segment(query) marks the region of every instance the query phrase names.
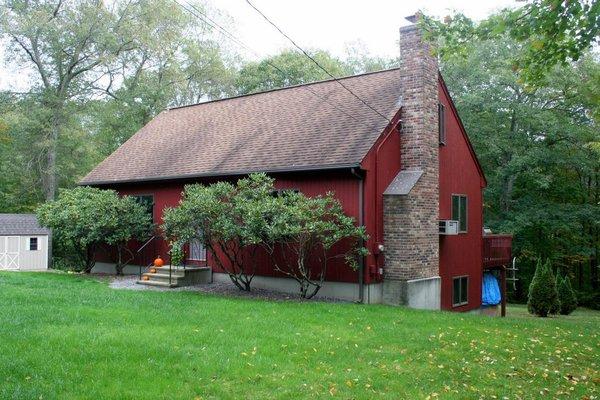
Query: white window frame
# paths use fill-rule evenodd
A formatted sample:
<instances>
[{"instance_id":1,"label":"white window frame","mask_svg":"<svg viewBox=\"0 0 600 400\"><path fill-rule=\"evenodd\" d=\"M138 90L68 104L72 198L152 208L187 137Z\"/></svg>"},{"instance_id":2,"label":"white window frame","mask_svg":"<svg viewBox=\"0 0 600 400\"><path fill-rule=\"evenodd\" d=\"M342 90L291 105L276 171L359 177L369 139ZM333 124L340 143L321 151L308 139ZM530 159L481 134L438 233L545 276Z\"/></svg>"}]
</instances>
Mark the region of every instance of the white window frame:
<instances>
[{"instance_id":1,"label":"white window frame","mask_svg":"<svg viewBox=\"0 0 600 400\"><path fill-rule=\"evenodd\" d=\"M28 251L39 251L40 249L40 241L39 237L28 237ZM32 249L31 247L32 239L35 239L36 241L36 249Z\"/></svg>"},{"instance_id":2,"label":"white window frame","mask_svg":"<svg viewBox=\"0 0 600 400\"><path fill-rule=\"evenodd\" d=\"M458 227L458 233L468 233L468 226L469 220L468 216L469 212L468 211L469 203L468 196L465 194L453 193L451 196L451 216L452 220L456 220L459 222ZM465 198L465 228L463 231L461 228L460 219L462 215L461 212L460 202L460 198ZM459 197L458 212L458 216L453 215L453 209L454 197Z\"/></svg>"},{"instance_id":3,"label":"white window frame","mask_svg":"<svg viewBox=\"0 0 600 400\"><path fill-rule=\"evenodd\" d=\"M468 304L469 286L469 276L467 275L462 275L460 276L454 276L452 279L452 306L454 307L458 307L463 306ZM454 282L459 279L459 302L457 303L454 302ZM462 296L462 279L466 279L466 292L465 301L460 301Z\"/></svg>"}]
</instances>

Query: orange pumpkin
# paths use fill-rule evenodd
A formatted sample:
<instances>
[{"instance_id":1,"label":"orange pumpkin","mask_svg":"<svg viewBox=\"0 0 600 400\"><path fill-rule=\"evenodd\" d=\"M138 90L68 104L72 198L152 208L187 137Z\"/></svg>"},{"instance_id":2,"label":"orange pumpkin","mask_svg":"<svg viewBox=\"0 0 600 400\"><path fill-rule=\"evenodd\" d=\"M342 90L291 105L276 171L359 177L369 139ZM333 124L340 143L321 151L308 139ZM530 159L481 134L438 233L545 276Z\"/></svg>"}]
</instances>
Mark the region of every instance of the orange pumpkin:
<instances>
[{"instance_id":1,"label":"orange pumpkin","mask_svg":"<svg viewBox=\"0 0 600 400\"><path fill-rule=\"evenodd\" d=\"M162 260L160 256L157 256L153 263L155 267L162 267L164 265L164 261Z\"/></svg>"},{"instance_id":2,"label":"orange pumpkin","mask_svg":"<svg viewBox=\"0 0 600 400\"><path fill-rule=\"evenodd\" d=\"M150 273L156 273L156 269L155 268L151 268L150 271Z\"/></svg>"},{"instance_id":3,"label":"orange pumpkin","mask_svg":"<svg viewBox=\"0 0 600 400\"><path fill-rule=\"evenodd\" d=\"M141 278L145 281L148 281L149 279L149 277L147 276L143 276L143 278Z\"/></svg>"}]
</instances>

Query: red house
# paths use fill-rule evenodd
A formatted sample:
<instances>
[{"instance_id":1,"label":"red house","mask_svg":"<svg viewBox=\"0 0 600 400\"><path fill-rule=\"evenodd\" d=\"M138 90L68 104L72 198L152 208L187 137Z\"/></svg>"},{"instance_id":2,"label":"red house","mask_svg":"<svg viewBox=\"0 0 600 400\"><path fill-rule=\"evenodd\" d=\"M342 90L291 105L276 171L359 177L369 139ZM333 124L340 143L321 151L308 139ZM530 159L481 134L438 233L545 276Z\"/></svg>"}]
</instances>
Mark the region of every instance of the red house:
<instances>
[{"instance_id":1,"label":"red house","mask_svg":"<svg viewBox=\"0 0 600 400\"><path fill-rule=\"evenodd\" d=\"M483 269L507 263L506 257L496 260L483 252L482 192L486 185L485 177L439 71L437 62L414 24L401 29L401 67L339 79L355 96L335 81L329 80L170 109L162 112L87 175L80 184L115 189L122 194L140 196L152 206L154 222L160 223L164 207L178 205L184 185L236 179L252 172L265 172L274 177L278 188L297 189L310 196L333 191L349 215L366 228L370 238L366 244L371 254L363 259L357 272L341 263L330 265L325 285L319 294L373 303L404 304L417 308L469 310L480 308ZM295 282L275 274L265 258L253 285L296 291ZM147 264L149 256L167 253L167 245L158 239L142 253L137 264ZM207 257L193 244L186 250L189 263ZM227 275L213 269L213 280L228 279ZM214 268L210 259L201 261Z\"/></svg>"}]
</instances>

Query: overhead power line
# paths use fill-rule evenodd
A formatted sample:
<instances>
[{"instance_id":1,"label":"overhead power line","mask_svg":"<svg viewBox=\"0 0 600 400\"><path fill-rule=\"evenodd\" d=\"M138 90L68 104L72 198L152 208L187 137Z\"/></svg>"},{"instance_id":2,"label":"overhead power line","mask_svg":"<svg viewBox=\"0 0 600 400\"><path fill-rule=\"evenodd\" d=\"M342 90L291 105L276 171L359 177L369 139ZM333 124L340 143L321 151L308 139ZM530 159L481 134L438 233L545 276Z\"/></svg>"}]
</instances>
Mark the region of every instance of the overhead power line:
<instances>
[{"instance_id":1,"label":"overhead power line","mask_svg":"<svg viewBox=\"0 0 600 400\"><path fill-rule=\"evenodd\" d=\"M212 28L220 31L230 40L239 46L244 48L253 54L256 58L261 58L261 55L236 37L230 32L210 17L204 12L196 7L192 3L186 2L187 7L175 0L173 0L174 3ZM347 111L333 103L329 100L319 95L318 93L308 86L300 86L301 88L306 90L313 94L314 96L327 103L337 110L345 114L349 117L358 122L362 122ZM265 58L263 61L272 68L280 72L284 76L289 79L289 75L283 70Z\"/></svg>"},{"instance_id":2,"label":"overhead power line","mask_svg":"<svg viewBox=\"0 0 600 400\"><path fill-rule=\"evenodd\" d=\"M258 13L271 25L281 34L289 41L309 59L330 77L365 105L388 122L392 123L391 120L369 104L355 93L349 88L340 80L332 74L325 68L313 57L306 51L300 46L288 35L265 15L265 14L252 4L250 0L245 1Z\"/></svg>"},{"instance_id":3,"label":"overhead power line","mask_svg":"<svg viewBox=\"0 0 600 400\"><path fill-rule=\"evenodd\" d=\"M171 0L181 8L190 14L199 19L214 29L218 30L224 34L227 38L239 46L244 48L253 54L258 58L262 56L256 51L251 48L232 34L226 29L212 19L204 12L189 2L186 2L187 7L175 0ZM321 100L331 105L332 107L345 114L352 119L360 123L365 122L359 120L347 111L318 94L318 93L308 86L298 86L308 91ZM290 77L285 71L267 59L263 59L264 62L288 78Z\"/></svg>"}]
</instances>

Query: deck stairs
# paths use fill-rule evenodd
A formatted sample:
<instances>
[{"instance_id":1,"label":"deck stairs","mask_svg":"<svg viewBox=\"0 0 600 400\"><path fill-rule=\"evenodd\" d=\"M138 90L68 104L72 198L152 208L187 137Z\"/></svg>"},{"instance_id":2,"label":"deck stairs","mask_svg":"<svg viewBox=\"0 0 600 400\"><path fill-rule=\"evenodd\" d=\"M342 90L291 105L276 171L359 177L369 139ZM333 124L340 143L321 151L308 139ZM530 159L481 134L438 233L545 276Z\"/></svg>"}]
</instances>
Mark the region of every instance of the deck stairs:
<instances>
[{"instance_id":1,"label":"deck stairs","mask_svg":"<svg viewBox=\"0 0 600 400\"><path fill-rule=\"evenodd\" d=\"M170 288L210 283L212 282L212 271L210 267L204 266L171 266L166 265L161 267L149 267L146 271L142 273L140 278L136 283L143 285L159 287L165 287Z\"/></svg>"}]
</instances>

